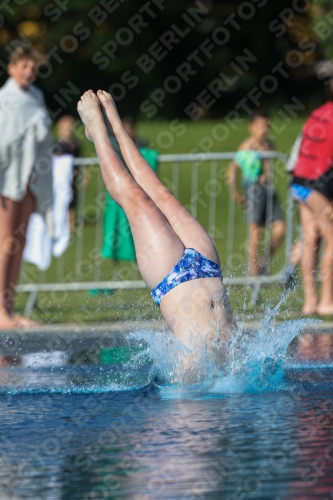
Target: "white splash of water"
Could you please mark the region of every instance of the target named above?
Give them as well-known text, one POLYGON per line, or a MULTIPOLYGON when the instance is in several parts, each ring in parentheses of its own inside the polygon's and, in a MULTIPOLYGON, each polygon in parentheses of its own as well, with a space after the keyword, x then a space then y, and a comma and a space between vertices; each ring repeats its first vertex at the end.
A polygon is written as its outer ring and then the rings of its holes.
POLYGON ((275 324, 275 318, 281 302, 275 308, 267 310, 259 328, 254 331, 247 331, 242 324, 232 339, 232 343, 229 349, 228 361, 219 365, 218 356, 213 356, 211 346, 194 346, 190 349, 174 338, 171 333, 162 332, 137 331, 130 335, 133 339, 145 341, 148 345, 148 352, 153 362, 153 370, 163 397, 170 398, 205 397, 209 394, 219 396, 226 394, 247 392, 252 393, 284 389, 284 366, 287 349, 290 343, 310 321, 306 320, 298 320, 275 324))

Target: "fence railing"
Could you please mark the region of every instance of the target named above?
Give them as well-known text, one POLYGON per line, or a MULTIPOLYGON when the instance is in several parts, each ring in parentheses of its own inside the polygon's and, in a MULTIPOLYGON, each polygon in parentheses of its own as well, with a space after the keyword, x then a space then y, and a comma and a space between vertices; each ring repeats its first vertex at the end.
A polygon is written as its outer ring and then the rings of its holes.
MULTIPOLYGON (((180 154, 159 155, 159 178, 181 201, 203 225, 215 243, 221 259, 225 284, 230 285, 253 285, 253 290, 251 302, 255 302, 262 285, 282 282, 291 250, 293 235, 293 204, 288 191, 282 203, 286 226, 286 233, 283 256, 281 252, 271 261, 269 253, 265 250, 269 247, 270 231, 266 230, 263 252, 266 256, 268 274, 261 276, 248 276, 248 262, 247 253, 249 225, 242 209, 236 205, 230 188, 226 181, 228 163, 234 158, 235 152, 218 153, 180 154)), ((39 292, 75 291, 97 289, 131 289, 145 288, 144 284, 133 271, 130 279, 103 279, 106 274, 104 259, 100 257, 103 238, 103 217, 105 198, 105 187, 101 176, 97 158, 77 158, 74 164, 78 167, 81 180, 88 174, 90 181, 87 186, 78 190, 76 221, 76 227, 70 246, 62 256, 52 263, 50 270, 40 273, 33 265, 25 264, 22 270, 20 283, 17 287, 17 292, 29 292, 29 297, 26 307, 26 313, 30 312, 39 292)), ((262 157, 269 160, 269 171, 267 213, 268 219, 273 206, 273 188, 278 173, 285 172, 286 156, 280 152, 261 152, 262 157)), ((285 173, 279 177, 286 179, 285 173)))

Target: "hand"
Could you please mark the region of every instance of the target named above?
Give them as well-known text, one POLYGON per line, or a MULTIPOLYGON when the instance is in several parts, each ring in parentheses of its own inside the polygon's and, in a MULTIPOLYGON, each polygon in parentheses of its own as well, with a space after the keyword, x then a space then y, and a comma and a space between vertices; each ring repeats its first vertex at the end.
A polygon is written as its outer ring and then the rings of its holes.
POLYGON ((259 179, 259 183, 262 184, 267 184, 268 182, 268 174, 264 173, 265 174, 260 175, 259 179))
POLYGON ((234 198, 235 203, 243 207, 247 206, 246 205, 246 198, 245 196, 240 194, 241 193, 235 193, 234 198))

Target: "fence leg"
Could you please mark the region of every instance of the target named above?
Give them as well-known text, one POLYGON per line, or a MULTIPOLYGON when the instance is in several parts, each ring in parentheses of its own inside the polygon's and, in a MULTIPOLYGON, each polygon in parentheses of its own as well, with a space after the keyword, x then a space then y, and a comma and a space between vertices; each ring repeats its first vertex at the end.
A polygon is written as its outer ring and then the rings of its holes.
POLYGON ((36 291, 31 291, 25 307, 25 311, 24 312, 25 316, 29 316, 37 304, 37 300, 38 292, 36 291))
POLYGON ((258 304, 259 298, 261 285, 259 283, 255 283, 257 284, 254 284, 250 301, 250 306, 253 307, 258 304))

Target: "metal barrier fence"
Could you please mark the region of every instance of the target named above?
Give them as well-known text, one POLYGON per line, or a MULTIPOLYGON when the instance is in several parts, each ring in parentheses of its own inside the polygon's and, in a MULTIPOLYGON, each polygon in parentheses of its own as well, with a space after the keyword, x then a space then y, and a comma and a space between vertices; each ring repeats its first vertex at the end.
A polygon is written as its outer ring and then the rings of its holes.
MULTIPOLYGON (((249 225, 242 209, 237 207, 231 194, 232 190, 227 186, 226 179, 228 164, 234 157, 235 152, 219 153, 183 154, 159 155, 159 178, 182 202, 203 225, 215 243, 221 259, 225 284, 230 285, 251 285, 253 289, 251 303, 256 302, 261 286, 282 281, 291 250, 293 235, 293 203, 288 193, 282 205, 285 213, 286 233, 283 262, 281 266, 276 268, 281 261, 273 263, 273 273, 262 276, 247 276, 247 246, 249 225)), ((26 307, 26 313, 30 312, 36 300, 38 292, 78 291, 96 289, 132 289, 145 288, 144 282, 139 279, 102 279, 106 273, 104 261, 101 257, 101 251, 103 236, 103 215, 105 199, 105 190, 99 167, 97 158, 77 158, 74 164, 80 168, 79 175, 82 181, 85 174, 89 174, 90 182, 87 187, 78 190, 76 229, 69 248, 61 257, 53 261, 50 270, 41 273, 32 265, 24 264, 21 273, 21 280, 17 288, 17 292, 30 292, 26 307)), ((269 170, 267 216, 272 212, 274 178, 277 172, 285 171, 286 155, 275 151, 262 153, 262 157, 269 160, 269 170)), ((266 231, 265 246, 269 247, 270 231, 266 231)), ((266 250, 268 270, 272 270, 270 257, 266 250)))

